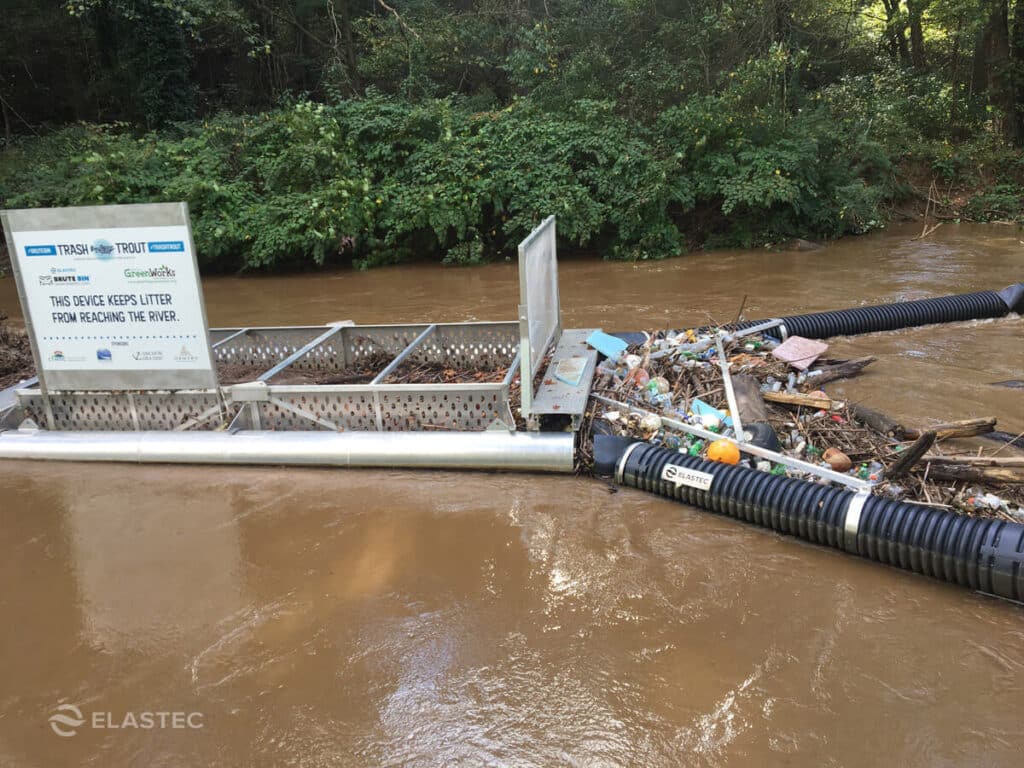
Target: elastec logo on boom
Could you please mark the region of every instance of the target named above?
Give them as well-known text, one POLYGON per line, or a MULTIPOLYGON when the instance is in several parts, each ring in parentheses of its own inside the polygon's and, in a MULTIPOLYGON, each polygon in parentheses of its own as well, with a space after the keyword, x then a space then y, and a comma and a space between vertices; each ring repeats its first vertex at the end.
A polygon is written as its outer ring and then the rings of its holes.
POLYGON ((140 281, 159 282, 173 280, 176 276, 175 270, 165 265, 161 266, 141 269, 133 268, 125 269, 123 274, 125 278, 131 281, 140 281))

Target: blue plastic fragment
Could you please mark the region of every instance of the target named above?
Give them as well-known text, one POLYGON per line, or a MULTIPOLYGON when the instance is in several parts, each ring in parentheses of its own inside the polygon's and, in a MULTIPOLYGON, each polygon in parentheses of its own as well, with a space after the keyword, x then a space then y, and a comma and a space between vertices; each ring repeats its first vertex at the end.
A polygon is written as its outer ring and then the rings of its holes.
POLYGON ((696 398, 692 401, 690 410, 697 416, 709 415, 713 415, 717 417, 727 426, 732 426, 732 419, 722 411, 706 403, 698 398, 696 398))
POLYGON ((617 360, 621 354, 628 347, 627 343, 623 340, 599 330, 592 333, 587 339, 587 344, 600 352, 600 353, 613 360, 617 360))

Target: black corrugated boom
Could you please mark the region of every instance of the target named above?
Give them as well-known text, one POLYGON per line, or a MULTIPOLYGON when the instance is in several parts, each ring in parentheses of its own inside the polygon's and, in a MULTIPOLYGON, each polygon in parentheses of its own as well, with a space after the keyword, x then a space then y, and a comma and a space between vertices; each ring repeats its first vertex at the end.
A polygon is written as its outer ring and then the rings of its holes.
POLYGON ((1015 601, 1024 601, 1024 524, 968 516, 935 507, 892 500, 802 480, 773 475, 748 468, 706 461, 643 442, 631 442, 618 437, 594 436, 599 471, 613 468, 620 483, 826 546, 1015 601))

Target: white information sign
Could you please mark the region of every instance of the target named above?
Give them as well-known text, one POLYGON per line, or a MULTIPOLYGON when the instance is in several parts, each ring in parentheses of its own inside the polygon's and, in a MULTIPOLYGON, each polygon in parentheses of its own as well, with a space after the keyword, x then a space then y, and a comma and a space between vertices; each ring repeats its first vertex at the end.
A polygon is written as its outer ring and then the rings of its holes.
MULTIPOLYGON (((169 207, 184 212, 182 217, 168 216, 167 206, 127 206, 129 224, 145 220, 145 208, 159 209, 150 218, 158 222, 184 219, 182 223, 141 226, 116 226, 37 228, 23 225, 22 217, 41 211, 14 211, 5 213, 11 257, 17 271, 27 324, 30 328, 41 370, 49 389, 137 389, 184 388, 215 385, 205 317, 186 209, 181 204, 169 207)), ((56 211, 52 209, 29 221, 44 226, 56 211)), ((67 209, 73 225, 82 221, 81 209, 67 209)), ((103 210, 107 217, 118 205, 103 210)))

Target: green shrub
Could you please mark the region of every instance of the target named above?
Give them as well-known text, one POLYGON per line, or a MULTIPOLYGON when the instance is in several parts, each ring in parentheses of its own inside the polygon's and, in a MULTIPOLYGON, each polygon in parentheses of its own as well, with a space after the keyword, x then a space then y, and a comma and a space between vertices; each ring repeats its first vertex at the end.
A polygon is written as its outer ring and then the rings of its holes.
POLYGON ((74 126, 8 150, 0 163, 0 194, 9 207, 57 206, 183 200, 189 203, 201 266, 207 270, 265 269, 344 262, 366 267, 426 256, 452 264, 471 264, 508 254, 545 217, 555 213, 564 245, 593 248, 610 259, 655 259, 682 253, 685 242, 749 245, 792 236, 829 237, 868 230, 880 223, 879 205, 895 191, 887 153, 856 124, 837 123, 826 109, 789 92, 786 79, 799 58, 776 49, 769 60, 754 60, 726 80, 719 95, 693 96, 663 111, 652 126, 627 117, 610 101, 579 99, 554 112, 524 98, 501 110, 477 112, 454 98, 412 102, 370 91, 367 97, 330 106, 299 100, 255 116, 222 114, 203 122, 187 122, 139 135, 123 125, 74 126))

